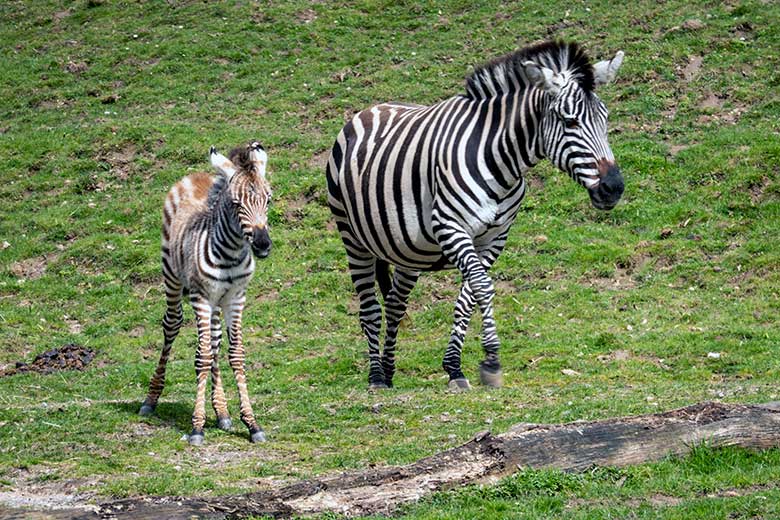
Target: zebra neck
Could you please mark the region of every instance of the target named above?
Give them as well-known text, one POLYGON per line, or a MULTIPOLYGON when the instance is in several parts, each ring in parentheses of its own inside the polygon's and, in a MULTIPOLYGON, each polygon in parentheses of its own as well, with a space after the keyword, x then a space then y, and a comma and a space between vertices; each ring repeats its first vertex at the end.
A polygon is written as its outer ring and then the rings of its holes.
POLYGON ((535 96, 532 90, 523 90, 491 99, 492 123, 488 120, 487 125, 494 126, 483 133, 483 155, 491 175, 497 184, 504 188, 499 191, 510 192, 522 180, 523 174, 540 161, 543 156, 541 133, 539 128, 543 113, 545 101, 543 97, 535 96))
POLYGON ((222 266, 236 265, 244 259, 248 251, 248 247, 244 239, 234 207, 228 197, 224 195, 213 209, 209 232, 208 248, 210 257, 222 266))

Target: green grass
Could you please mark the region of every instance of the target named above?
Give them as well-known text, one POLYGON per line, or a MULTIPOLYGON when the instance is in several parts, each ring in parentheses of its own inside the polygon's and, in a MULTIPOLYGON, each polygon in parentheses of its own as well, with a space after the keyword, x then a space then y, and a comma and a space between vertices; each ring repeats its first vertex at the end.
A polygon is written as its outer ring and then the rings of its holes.
MULTIPOLYGON (((0 180, 0 277, 0 365, 10 365, 71 341, 96 349, 98 357, 88 371, 46 375, 24 374, 0 379, 0 491, 34 482, 84 481, 84 487, 115 496, 222 494, 253 490, 273 480, 300 478, 372 464, 403 464, 465 441, 482 428, 502 431, 515 422, 555 422, 653 412, 710 399, 752 404, 777 399, 780 288, 780 97, 780 7, 774 2, 639 1, 623 7, 601 1, 577 4, 542 2, 280 2, 176 3, 82 0, 70 3, 9 1, 0 4, 0 180), (600 92, 611 112, 611 145, 627 180, 624 201, 609 214, 591 208, 585 192, 545 162, 531 172, 532 187, 493 272, 498 288, 496 310, 506 382, 502 390, 449 395, 440 366, 459 280, 453 272, 425 275, 412 296, 410 325, 401 331, 395 390, 368 395, 365 348, 342 246, 329 221, 321 163, 337 132, 351 113, 384 100, 430 103, 461 91, 467 68, 552 34, 580 41, 600 60, 623 48, 627 55, 617 83, 600 92), (206 169, 208 146, 230 147, 253 138, 260 139, 268 149, 275 204, 270 214, 275 253, 260 265, 250 288, 245 323, 250 393, 270 443, 250 447, 241 428, 229 434, 208 428, 205 448, 194 450, 179 438, 188 431, 194 396, 192 313, 178 339, 158 415, 147 420, 136 415, 158 356, 164 300, 159 267, 160 204, 170 185, 191 170, 206 169), (692 17, 704 22, 700 29, 681 28, 692 17), (692 72, 690 56, 702 56, 701 68, 692 72)), ((777 489, 749 491, 776 477, 779 454, 723 450, 677 462, 575 475, 527 471, 492 488, 441 494, 403 513, 412 518, 465 517, 486 503, 493 517, 654 518, 771 517, 776 514, 777 489), (655 493, 677 497, 674 505, 652 502, 655 493)), ((481 354, 474 326, 466 342, 464 368, 473 381, 481 354)), ((231 409, 237 417, 236 391, 230 374, 226 382, 231 409)))

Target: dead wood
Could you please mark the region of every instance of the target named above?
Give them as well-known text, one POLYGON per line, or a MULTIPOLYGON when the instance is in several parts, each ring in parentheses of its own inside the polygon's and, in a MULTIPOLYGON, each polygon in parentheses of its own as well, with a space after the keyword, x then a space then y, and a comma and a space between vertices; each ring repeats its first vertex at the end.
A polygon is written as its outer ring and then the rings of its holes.
POLYGON ((704 443, 711 447, 740 446, 759 449, 780 446, 780 404, 750 405, 702 403, 662 413, 597 421, 551 425, 519 424, 499 436, 483 431, 465 444, 405 466, 356 471, 301 482, 278 489, 242 495, 203 499, 154 498, 129 499, 102 504, 97 513, 80 513, 71 517, 88 519, 103 518, 151 519, 156 518, 243 518, 251 515, 283 518, 331 511, 351 516, 390 513, 400 505, 417 500, 433 492, 473 483, 488 482, 526 468, 555 468, 567 471, 579 471, 595 466, 624 466, 658 460, 667 456, 684 454, 694 446, 704 443))

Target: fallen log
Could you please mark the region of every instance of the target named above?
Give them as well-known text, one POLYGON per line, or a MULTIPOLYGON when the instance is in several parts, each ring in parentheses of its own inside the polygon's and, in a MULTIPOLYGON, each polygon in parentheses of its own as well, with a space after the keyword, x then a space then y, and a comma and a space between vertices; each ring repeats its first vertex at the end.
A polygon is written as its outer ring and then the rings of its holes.
POLYGON ((101 504, 96 513, 80 513, 76 518, 131 518, 135 519, 158 518, 240 518, 265 515, 280 518, 332 511, 350 516, 391 513, 400 505, 415 501, 435 491, 481 482, 489 482, 525 468, 553 468, 569 471, 579 471, 595 466, 623 466, 653 461, 672 455, 681 455, 703 442, 712 447, 737 446, 761 449, 780 446, 780 402, 761 405, 740 405, 707 402, 661 413, 589 422, 576 422, 556 425, 520 424, 499 435, 482 432, 464 444, 405 466, 356 471, 300 482, 278 489, 242 495, 202 499, 153 498, 129 499, 101 504))

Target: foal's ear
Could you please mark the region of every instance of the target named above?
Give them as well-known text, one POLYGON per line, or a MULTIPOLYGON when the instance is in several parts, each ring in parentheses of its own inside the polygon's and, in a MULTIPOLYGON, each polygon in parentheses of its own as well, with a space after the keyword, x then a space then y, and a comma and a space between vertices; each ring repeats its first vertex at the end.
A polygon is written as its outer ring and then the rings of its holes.
POLYGON ((210 151, 210 160, 217 173, 224 176, 229 179, 236 173, 237 169, 235 165, 227 158, 218 152, 214 146, 211 146, 210 151))
POLYGON ((594 81, 595 85, 598 86, 606 84, 614 81, 616 74, 622 63, 624 56, 624 51, 618 51, 613 59, 599 62, 593 65, 594 81))
POLYGON ((531 61, 525 61, 522 65, 526 76, 531 83, 538 88, 554 96, 558 94, 563 84, 563 78, 551 69, 531 61))
POLYGON ((250 145, 250 159, 254 165, 257 172, 260 176, 264 178, 266 177, 267 155, 262 145, 258 142, 252 142, 250 145))

